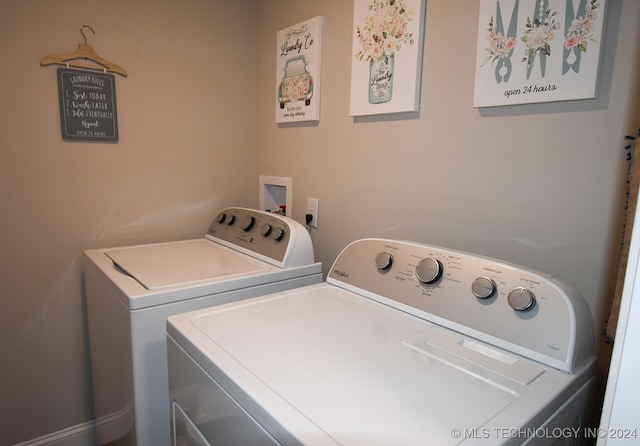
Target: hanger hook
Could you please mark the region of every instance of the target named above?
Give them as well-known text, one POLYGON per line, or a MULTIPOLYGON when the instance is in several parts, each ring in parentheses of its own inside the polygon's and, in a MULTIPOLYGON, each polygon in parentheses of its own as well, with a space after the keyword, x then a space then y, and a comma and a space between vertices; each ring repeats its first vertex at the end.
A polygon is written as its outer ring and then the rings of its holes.
POLYGON ((84 39, 84 44, 87 45, 87 39, 84 33, 84 28, 89 28, 95 36, 95 32, 93 28, 89 25, 82 25, 80 29, 80 31, 84 39))

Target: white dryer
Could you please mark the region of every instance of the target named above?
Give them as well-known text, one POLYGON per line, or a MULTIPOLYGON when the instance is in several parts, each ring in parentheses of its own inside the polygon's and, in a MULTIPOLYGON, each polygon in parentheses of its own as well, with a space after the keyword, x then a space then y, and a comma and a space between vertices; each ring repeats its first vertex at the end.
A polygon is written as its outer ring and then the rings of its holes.
POLYGON ((575 291, 553 277, 501 261, 422 244, 381 239, 364 239, 347 246, 332 265, 327 282, 168 318, 168 350, 173 445, 341 445, 345 446, 519 444, 576 444, 585 436, 595 365, 593 324, 587 304, 575 291))
POLYGON ((105 249, 86 250, 84 257, 84 272, 90 345, 94 407, 99 445, 119 439, 124 444, 136 444, 142 446, 162 446, 170 443, 166 342, 166 318, 170 315, 322 282, 321 263, 314 263, 314 254, 309 234, 301 224, 278 215, 242 208, 228 208, 218 214, 204 237, 199 239, 105 249))

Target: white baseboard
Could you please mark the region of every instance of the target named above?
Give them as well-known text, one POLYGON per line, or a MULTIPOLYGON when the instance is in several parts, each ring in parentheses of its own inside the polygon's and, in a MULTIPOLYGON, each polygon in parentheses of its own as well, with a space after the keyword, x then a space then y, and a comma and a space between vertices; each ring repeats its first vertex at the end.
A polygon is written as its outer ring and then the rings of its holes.
POLYGON ((30 440, 13 445, 15 446, 94 446, 96 442, 96 422, 93 420, 74 426, 30 440))
POLYGON ((13 445, 14 446, 94 446, 99 443, 104 444, 124 438, 128 439, 124 444, 135 444, 135 437, 130 435, 133 431, 134 421, 133 404, 131 401, 128 405, 117 411, 90 421, 83 423, 33 439, 13 445))

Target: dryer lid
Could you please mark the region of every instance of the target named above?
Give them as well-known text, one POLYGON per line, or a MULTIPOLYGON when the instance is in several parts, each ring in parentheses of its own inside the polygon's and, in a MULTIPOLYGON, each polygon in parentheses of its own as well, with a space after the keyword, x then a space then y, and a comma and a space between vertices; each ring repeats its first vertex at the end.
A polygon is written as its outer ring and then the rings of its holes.
POLYGON ((105 251, 105 255, 111 259, 116 267, 133 278, 148 290, 153 290, 224 278, 228 279, 235 276, 263 272, 273 267, 266 263, 205 239, 198 239, 178 242, 136 246, 105 251))
POLYGON ((489 435, 485 441, 499 442, 502 427, 519 428, 545 407, 575 377, 507 352, 500 352, 500 357, 460 345, 471 352, 467 356, 456 350, 448 352, 443 342, 429 342, 445 337, 464 336, 325 283, 320 285, 169 317, 168 332, 211 376, 236 383, 224 388, 237 399, 254 398, 267 413, 304 443, 326 444, 318 439, 330 437, 339 444, 425 444, 452 445, 461 443, 456 433, 489 435), (514 377, 504 372, 510 367, 520 369, 514 377), (428 342, 419 348, 415 345, 418 337, 428 342), (524 368, 528 376, 521 380, 524 368))

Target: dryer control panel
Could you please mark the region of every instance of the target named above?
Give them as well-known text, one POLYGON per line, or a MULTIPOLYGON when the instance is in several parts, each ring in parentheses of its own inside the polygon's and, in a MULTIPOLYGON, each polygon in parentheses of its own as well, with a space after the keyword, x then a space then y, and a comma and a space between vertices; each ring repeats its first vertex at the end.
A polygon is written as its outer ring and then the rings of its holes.
POLYGON ((309 234, 301 224, 291 219, 276 214, 243 208, 235 207, 225 209, 218 213, 206 234, 207 238, 232 248, 261 259, 280 267, 286 267, 307 265, 313 263, 314 259, 313 249, 309 234))
POLYGON ((339 255, 329 273, 328 282, 467 335, 568 372, 594 357, 594 326, 588 306, 577 291, 552 276, 499 260, 418 243, 381 239, 363 239, 350 244, 339 255))

